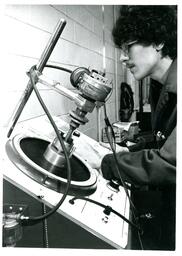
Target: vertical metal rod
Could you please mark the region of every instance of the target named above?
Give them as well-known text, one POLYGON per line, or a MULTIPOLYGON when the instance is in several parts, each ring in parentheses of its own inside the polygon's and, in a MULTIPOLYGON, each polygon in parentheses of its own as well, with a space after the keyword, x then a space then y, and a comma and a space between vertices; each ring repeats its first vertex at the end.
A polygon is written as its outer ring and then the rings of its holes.
MULTIPOLYGON (((41 56, 39 61, 36 66, 38 71, 41 73, 46 65, 47 62, 58 40, 66 24, 66 22, 64 19, 60 19, 58 23, 55 28, 55 29, 46 46, 41 56)), ((9 131, 8 132, 7 137, 10 137, 11 134, 22 112, 24 107, 30 96, 33 90, 30 79, 25 90, 22 95, 20 100, 15 109, 12 119, 9 131)))
POLYGON ((97 138, 96 138, 98 142, 102 141, 101 128, 101 124, 100 117, 101 119, 100 115, 101 116, 100 108, 96 106, 96 110, 97 120, 97 138))
MULTIPOLYGON (((103 71, 106 75, 106 48, 105 43, 106 45, 105 38, 105 22, 104 18, 105 20, 104 14, 105 16, 104 9, 104 5, 102 5, 102 30, 103 42, 102 40, 103 46, 102 50, 103 58, 103 71)), ((96 104, 96 110, 97 126, 97 138, 96 138, 99 143, 102 139, 101 128, 101 108, 99 108, 96 104)))
POLYGON ((142 116, 143 110, 143 81, 141 81, 143 80, 139 81, 139 111, 142 116))
POLYGON ((139 81, 139 114, 140 128, 143 128, 142 122, 143 123, 142 121, 143 115, 143 90, 142 92, 143 86, 143 81, 141 81, 143 80, 139 81))
MULTIPOLYGON (((116 47, 114 47, 114 69, 115 85, 115 111, 116 109, 115 114, 116 121, 117 121, 121 120, 119 118, 119 103, 120 99, 119 97, 118 82, 118 55, 117 51, 118 51, 116 47)), ((113 12, 114 22, 115 24, 117 19, 116 17, 116 13, 115 4, 113 7, 113 12)))

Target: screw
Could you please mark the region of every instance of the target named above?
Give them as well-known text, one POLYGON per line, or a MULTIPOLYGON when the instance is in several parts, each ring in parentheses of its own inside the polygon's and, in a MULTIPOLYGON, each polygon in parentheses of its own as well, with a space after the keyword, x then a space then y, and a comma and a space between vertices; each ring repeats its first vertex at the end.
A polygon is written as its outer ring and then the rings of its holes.
POLYGON ((108 217, 106 216, 102 218, 102 220, 104 223, 108 223, 108 217))
POLYGON ((44 195, 43 195, 36 196, 40 199, 43 199, 44 197, 44 195))
POLYGON ((113 195, 112 193, 109 197, 108 195, 108 199, 112 201, 113 199, 113 195))

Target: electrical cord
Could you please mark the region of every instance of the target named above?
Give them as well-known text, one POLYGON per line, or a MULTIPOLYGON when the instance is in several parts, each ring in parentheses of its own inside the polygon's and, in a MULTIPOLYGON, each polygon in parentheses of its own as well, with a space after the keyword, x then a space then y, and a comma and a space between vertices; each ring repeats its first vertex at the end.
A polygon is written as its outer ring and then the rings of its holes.
POLYGON ((113 82, 111 82, 112 87, 111 90, 110 94, 109 94, 105 100, 105 103, 109 100, 112 94, 113 90, 113 82))
MULTIPOLYGON (((42 222, 43 226, 43 242, 44 248, 49 248, 49 242, 48 229, 48 225, 47 220, 45 217, 42 222)), ((42 212, 44 215, 47 211, 46 210, 46 206, 43 202, 42 205, 42 212)))
POLYGON ((61 206, 65 199, 68 193, 70 187, 71 181, 71 166, 68 154, 62 138, 56 125, 43 100, 42 99, 34 81, 32 74, 32 72, 37 68, 34 66, 30 69, 29 74, 30 80, 33 88, 38 99, 48 118, 53 127, 56 134, 64 152, 67 165, 67 183, 64 194, 63 195, 59 202, 48 212, 42 215, 34 217, 35 216, 21 216, 20 219, 23 220, 37 221, 42 220, 49 217, 51 215, 56 212, 59 207, 61 206))
MULTIPOLYGON (((130 203, 131 207, 132 207, 131 210, 132 215, 136 223, 138 222, 137 220, 136 213, 137 215, 137 210, 134 205, 128 192, 127 186, 126 185, 121 176, 119 169, 119 165, 116 154, 115 146, 113 146, 113 143, 115 143, 115 136, 113 136, 114 132, 112 127, 108 118, 105 103, 104 105, 104 112, 105 118, 104 118, 106 125, 106 135, 112 151, 113 153, 114 160, 115 166, 116 169, 120 180, 126 194, 130 203), (111 131, 111 133, 108 132, 109 128, 111 131), (111 138, 112 135, 114 139, 111 138)), ((138 232, 138 236, 140 244, 142 250, 144 249, 143 246, 141 238, 140 232, 138 232)))
POLYGON ((119 166, 116 155, 115 144, 115 137, 113 129, 108 118, 106 110, 106 106, 104 104, 104 112, 105 118, 104 118, 106 125, 106 135, 108 139, 109 145, 110 143, 111 150, 112 150, 115 162, 115 166, 119 177, 126 194, 129 200, 131 205, 136 212, 136 209, 132 201, 131 200, 130 196, 128 192, 127 187, 121 176, 121 175, 119 171, 119 166), (111 131, 111 133, 107 131, 110 129, 111 131), (111 136, 113 136, 113 141, 111 137, 111 136))
POLYGON ((111 144, 112 144, 112 148, 113 146, 115 150, 116 149, 115 144, 116 144, 115 140, 115 136, 114 131, 107 116, 106 107, 105 103, 103 106, 104 110, 104 117, 105 115, 104 119, 106 126, 106 135, 108 139, 110 145, 111 144), (109 136, 108 128, 109 126, 112 136, 112 137, 109 136))
POLYGON ((68 201, 72 204, 74 204, 74 201, 78 199, 79 199, 83 200, 88 201, 97 205, 104 208, 105 209, 104 212, 107 216, 108 214, 109 216, 110 212, 112 212, 121 218, 130 225, 136 229, 140 232, 141 232, 141 228, 129 220, 124 216, 113 209, 111 207, 101 203, 92 199, 85 197, 78 197, 76 196, 74 197, 68 201))
POLYGON ((46 64, 45 67, 56 69, 64 71, 70 73, 72 73, 72 70, 66 69, 66 68, 54 65, 46 64))

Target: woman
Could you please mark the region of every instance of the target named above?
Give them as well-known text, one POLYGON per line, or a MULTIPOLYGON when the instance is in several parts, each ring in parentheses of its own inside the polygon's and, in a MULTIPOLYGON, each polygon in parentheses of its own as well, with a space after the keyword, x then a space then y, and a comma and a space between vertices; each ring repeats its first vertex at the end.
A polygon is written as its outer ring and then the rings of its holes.
MULTIPOLYGON (((119 168, 119 174, 116 168, 114 158, 112 154, 106 155, 102 161, 101 167, 104 177, 109 180, 114 179, 120 179, 121 176, 124 182, 128 182, 134 186, 148 186, 148 191, 155 190, 162 192, 162 213, 160 232, 160 237, 153 248, 158 249, 173 250, 175 246, 175 195, 176 173, 176 133, 177 99, 177 31, 176 10, 176 6, 152 6, 125 6, 121 8, 120 15, 113 29, 113 36, 115 44, 121 49, 121 60, 130 70, 136 80, 140 80, 148 76, 151 78, 150 93, 150 99, 152 119, 152 127, 154 138, 154 145, 152 149, 147 148, 147 143, 142 148, 136 147, 117 153, 117 157, 119 168)), ((148 249, 152 249, 147 245, 148 249)))

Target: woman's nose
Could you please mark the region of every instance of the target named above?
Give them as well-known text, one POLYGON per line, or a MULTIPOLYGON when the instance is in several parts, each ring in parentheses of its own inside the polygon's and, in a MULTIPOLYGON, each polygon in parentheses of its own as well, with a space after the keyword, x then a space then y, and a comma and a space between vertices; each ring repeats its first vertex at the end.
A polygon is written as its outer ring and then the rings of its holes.
POLYGON ((121 52, 120 59, 121 62, 125 63, 125 61, 129 60, 129 58, 128 54, 127 54, 123 52, 121 52))

